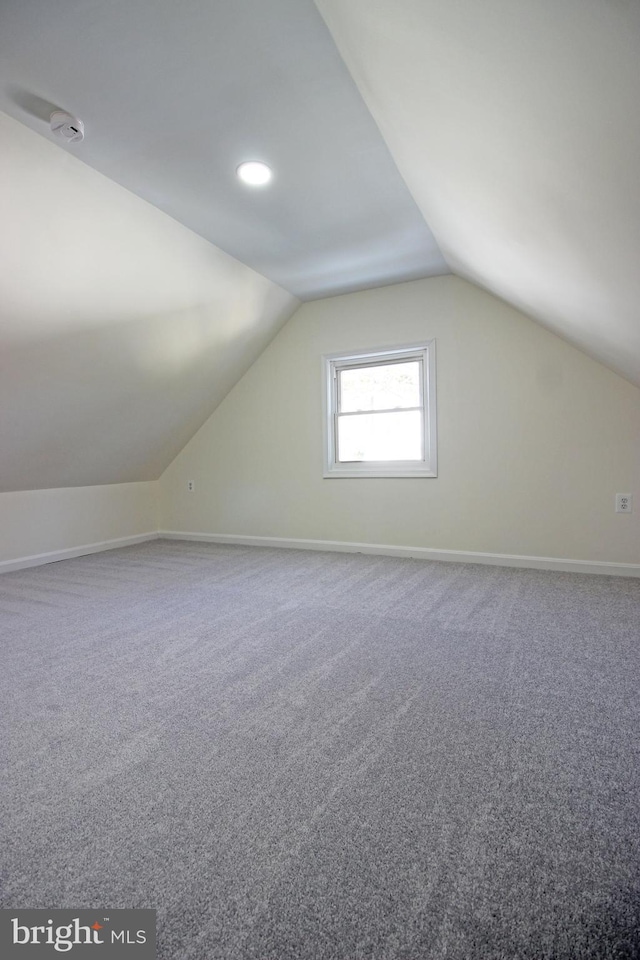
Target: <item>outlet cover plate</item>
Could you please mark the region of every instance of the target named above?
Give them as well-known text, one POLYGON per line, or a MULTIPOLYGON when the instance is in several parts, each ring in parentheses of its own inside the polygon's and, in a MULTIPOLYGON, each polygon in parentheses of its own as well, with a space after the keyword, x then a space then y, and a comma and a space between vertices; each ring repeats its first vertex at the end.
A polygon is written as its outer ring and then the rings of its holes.
POLYGON ((615 513, 624 513, 629 514, 633 512, 633 498, 632 494, 626 493, 618 493, 615 497, 615 513))

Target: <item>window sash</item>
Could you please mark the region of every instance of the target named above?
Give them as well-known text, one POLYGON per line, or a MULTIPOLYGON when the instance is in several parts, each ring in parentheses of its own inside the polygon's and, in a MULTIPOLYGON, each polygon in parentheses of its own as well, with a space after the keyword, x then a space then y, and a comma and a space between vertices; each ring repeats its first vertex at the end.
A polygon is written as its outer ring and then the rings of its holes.
POLYGON ((413 356, 405 356, 400 359, 382 359, 371 362, 363 362, 361 358, 352 362, 342 362, 334 365, 335 389, 336 389, 335 402, 336 413, 342 416, 364 413, 374 413, 393 412, 399 410, 424 409, 425 405, 424 398, 424 359, 421 354, 413 356), (388 367, 404 365, 411 363, 418 363, 419 377, 419 404, 414 407, 399 407, 361 411, 342 411, 342 386, 340 373, 347 370, 369 369, 373 367, 388 367))
POLYGON ((413 355, 406 354, 396 359, 389 355, 379 358, 357 358, 342 362, 333 363, 334 406, 333 457, 335 464, 351 464, 381 465, 391 469, 395 466, 401 465, 414 466, 425 463, 426 457, 424 428, 425 408, 424 357, 422 353, 413 355), (419 411, 421 415, 420 432, 420 440, 421 458, 412 460, 389 459, 385 460, 351 460, 339 459, 339 423, 341 418, 360 416, 373 416, 389 413, 401 413, 419 411), (373 367, 394 367, 418 362, 419 405, 410 407, 396 407, 380 409, 342 412, 341 381, 341 371, 348 370, 369 369, 373 367))
POLYGON ((425 438, 425 413, 424 406, 407 408, 392 408, 388 410, 359 411, 341 414, 336 412, 335 419, 334 439, 335 447, 334 456, 336 464, 385 465, 390 468, 397 465, 415 466, 426 463, 425 438), (372 459, 352 460, 339 458, 339 447, 340 437, 339 432, 340 420, 356 416, 376 416, 382 414, 403 414, 412 412, 420 414, 419 436, 421 457, 409 460, 395 459, 376 460, 372 459))
POLYGON ((397 347, 386 350, 324 356, 326 390, 325 395, 325 460, 324 477, 329 478, 368 476, 377 477, 437 477, 435 369, 435 341, 431 340, 417 346, 397 347), (413 460, 339 460, 339 418, 420 411, 421 429, 420 442, 422 458, 413 460), (420 406, 386 408, 378 410, 350 411, 341 412, 340 383, 340 374, 342 370, 365 369, 378 366, 384 367, 416 362, 419 364, 419 386, 420 406))

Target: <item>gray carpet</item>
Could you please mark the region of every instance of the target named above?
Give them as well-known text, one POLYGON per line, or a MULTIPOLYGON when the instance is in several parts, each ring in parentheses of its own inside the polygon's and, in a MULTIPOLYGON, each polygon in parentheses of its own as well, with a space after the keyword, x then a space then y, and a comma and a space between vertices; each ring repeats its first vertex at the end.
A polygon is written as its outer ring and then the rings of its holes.
POLYGON ((0 577, 3 710, 2 907, 151 907, 159 910, 159 957, 186 960, 355 960, 359 958, 551 960, 640 957, 640 581, 383 558, 158 541, 0 577))

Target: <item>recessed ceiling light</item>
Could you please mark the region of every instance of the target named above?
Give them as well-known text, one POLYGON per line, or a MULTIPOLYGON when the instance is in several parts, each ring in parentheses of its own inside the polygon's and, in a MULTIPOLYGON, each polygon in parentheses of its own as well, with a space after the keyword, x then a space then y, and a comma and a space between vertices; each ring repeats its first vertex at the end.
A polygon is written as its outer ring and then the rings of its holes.
POLYGON ((258 161, 248 161, 239 165, 236 172, 239 178, 244 182, 251 185, 264 185, 270 181, 272 177, 272 171, 266 164, 258 161))

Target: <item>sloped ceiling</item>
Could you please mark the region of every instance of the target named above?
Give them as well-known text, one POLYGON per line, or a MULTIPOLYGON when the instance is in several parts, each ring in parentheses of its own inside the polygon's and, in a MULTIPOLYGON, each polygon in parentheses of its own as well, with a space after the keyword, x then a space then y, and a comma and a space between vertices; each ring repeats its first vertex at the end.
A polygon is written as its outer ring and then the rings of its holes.
POLYGON ((640 4, 634 0, 354 0, 317 0, 317 4, 420 209, 429 223, 452 270, 492 291, 640 385, 640 4))
POLYGON ((299 297, 308 299, 452 270, 497 294, 640 385, 640 4, 632 0, 270 0, 136 0, 5 0, 0 13, 0 167, 0 490, 156 479, 296 308, 299 297), (87 138, 76 147, 53 143, 46 121, 53 106, 76 112, 86 122, 87 138), (270 190, 247 192, 235 180, 235 166, 243 159, 266 159, 277 172, 270 190))
POLYGON ((65 149, 300 298, 309 299, 448 271, 435 240, 401 177, 312 0, 54 0, 2 0, 0 18, 0 108, 49 138, 48 116, 55 106, 79 115, 86 127, 86 140, 65 149), (276 176, 267 190, 249 190, 234 174, 240 161, 257 159, 270 163, 276 176))
POLYGON ((0 115, 0 491, 113 483, 157 478, 299 304, 293 296, 11 118, 0 115))
POLYGON ((448 272, 446 263, 312 0, 108 0, 5 0, 0 6, 0 225, 0 491, 156 479, 296 308, 299 297, 310 298, 448 272), (47 121, 54 107, 72 111, 85 122, 86 139, 69 146, 54 138, 47 121), (250 158, 271 163, 276 177, 267 190, 248 190, 235 176, 236 165, 250 158))

